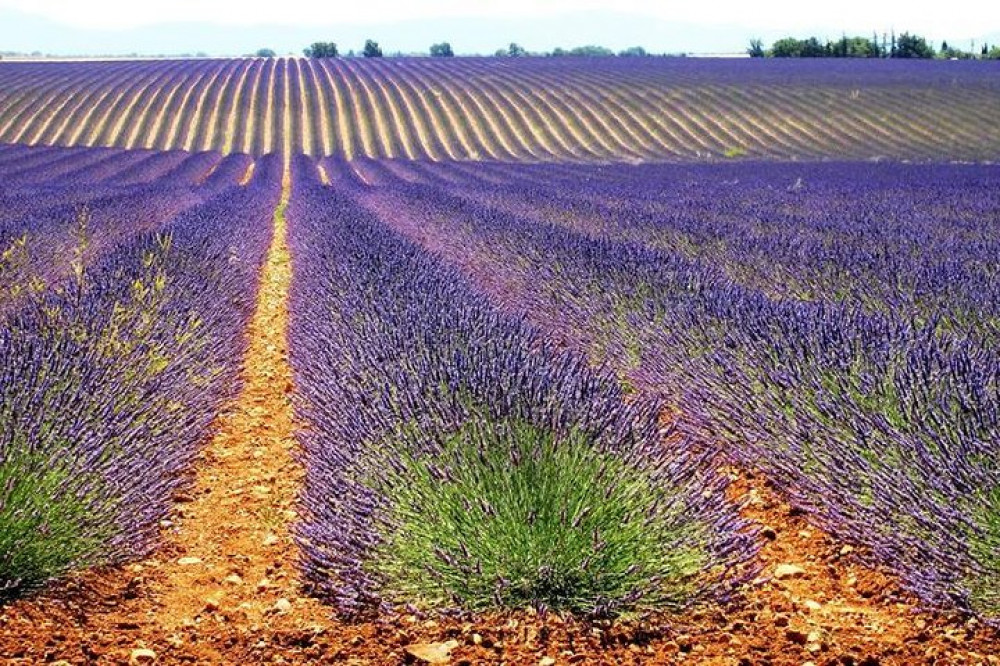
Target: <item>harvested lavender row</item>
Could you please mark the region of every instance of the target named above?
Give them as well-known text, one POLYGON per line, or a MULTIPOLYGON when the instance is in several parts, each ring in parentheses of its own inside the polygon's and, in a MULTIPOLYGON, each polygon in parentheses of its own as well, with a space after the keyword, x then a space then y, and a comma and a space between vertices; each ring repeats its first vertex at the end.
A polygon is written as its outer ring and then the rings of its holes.
POLYGON ((302 157, 294 163, 293 194, 288 212, 294 275, 291 297, 290 350, 297 389, 297 411, 307 426, 300 433, 307 476, 301 502, 305 517, 297 532, 304 554, 304 576, 314 593, 333 602, 341 615, 356 616, 403 604, 423 609, 476 611, 529 605, 603 616, 624 612, 682 608, 699 599, 723 597, 750 572, 743 566, 756 550, 756 538, 724 496, 725 482, 710 459, 679 444, 669 447, 657 421, 657 405, 643 400, 627 401, 619 383, 604 371, 589 369, 582 357, 557 350, 520 319, 501 314, 450 269, 380 223, 343 192, 320 184, 313 161, 302 157))
MULTIPOLYGON (((847 540, 867 546, 874 561, 892 568, 927 604, 962 608, 1000 619, 1000 600, 994 583, 1000 574, 1000 476, 995 460, 1000 452, 1000 361, 995 350, 968 337, 870 312, 862 304, 774 300, 758 289, 735 283, 716 259, 704 261, 634 243, 590 237, 532 216, 518 215, 451 195, 439 186, 410 185, 397 181, 384 188, 358 188, 357 194, 388 222, 457 265, 499 301, 572 345, 607 361, 645 393, 660 395, 673 404, 683 431, 705 441, 720 441, 736 460, 764 471, 818 524, 847 540)), ((997 276, 996 256, 979 258, 986 272, 997 276)), ((981 178, 993 177, 994 170, 982 169, 981 178)))
POLYGON ((0 595, 21 594, 73 569, 131 559, 147 553, 157 539, 159 521, 167 515, 170 499, 223 401, 233 394, 244 341, 243 332, 253 310, 256 280, 269 242, 269 221, 280 192, 281 160, 268 156, 259 163, 255 179, 246 187, 234 186, 207 202, 187 210, 157 231, 139 235, 78 273, 68 283, 15 312, 0 331, 0 595))

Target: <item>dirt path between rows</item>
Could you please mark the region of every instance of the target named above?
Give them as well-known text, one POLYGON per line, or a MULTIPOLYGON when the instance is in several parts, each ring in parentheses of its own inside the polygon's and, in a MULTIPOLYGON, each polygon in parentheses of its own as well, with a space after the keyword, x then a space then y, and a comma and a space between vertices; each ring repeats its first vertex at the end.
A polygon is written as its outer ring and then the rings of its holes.
POLYGON ((234 660, 272 661, 270 636, 291 636, 303 646, 330 625, 330 611, 314 599, 300 594, 296 573, 296 549, 289 530, 296 516, 294 505, 304 472, 294 458, 292 379, 287 347, 288 303, 291 269, 284 212, 291 192, 286 171, 281 201, 274 215, 273 239, 260 280, 257 307, 247 332, 249 347, 241 372, 242 388, 238 399, 220 416, 215 434, 196 460, 193 484, 179 497, 171 518, 162 524, 165 545, 156 557, 111 571, 86 574, 43 595, 39 600, 10 605, 0 616, 0 658, 38 664, 58 658, 78 663, 126 663, 154 659, 158 662, 234 664, 234 660))
POLYGON ((288 292, 292 277, 284 209, 290 194, 287 173, 281 203, 274 216, 274 236, 261 279, 257 310, 247 333, 250 345, 242 370, 243 388, 238 400, 220 417, 217 433, 197 460, 194 481, 163 528, 165 545, 153 559, 106 571, 86 572, 37 596, 0 608, 0 664, 276 664, 335 663, 358 666, 415 662, 412 645, 423 643, 451 647, 450 663, 552 666, 559 664, 668 664, 844 666, 979 664, 1000 665, 1000 639, 994 631, 962 618, 917 613, 915 601, 890 579, 858 563, 855 552, 813 528, 760 479, 734 474, 733 497, 747 502, 746 515, 767 528, 768 540, 761 553, 763 572, 728 608, 706 608, 657 622, 595 626, 522 613, 472 620, 418 618, 406 615, 363 624, 343 624, 334 619, 329 608, 302 594, 296 575, 296 551, 290 533, 303 472, 295 459, 294 422, 290 399, 293 387, 287 352, 288 292))

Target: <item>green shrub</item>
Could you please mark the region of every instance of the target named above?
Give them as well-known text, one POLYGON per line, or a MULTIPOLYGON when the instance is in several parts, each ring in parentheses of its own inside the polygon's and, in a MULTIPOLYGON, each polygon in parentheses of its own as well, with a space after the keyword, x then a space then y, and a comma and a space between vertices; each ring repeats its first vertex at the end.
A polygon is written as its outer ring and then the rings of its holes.
POLYGON ((96 512, 91 499, 99 493, 101 480, 95 475, 82 475, 67 467, 53 466, 51 457, 17 446, 0 463, 0 597, 37 586, 78 566, 98 563, 112 529, 111 513, 113 508, 105 502, 100 506, 108 512, 96 512))
POLYGON ((684 507, 656 484, 647 472, 637 469, 619 455, 605 452, 585 432, 573 431, 563 436, 524 422, 483 423, 474 421, 465 425, 442 444, 438 455, 419 455, 403 444, 385 446, 380 485, 393 502, 383 516, 387 534, 371 561, 371 571, 382 580, 384 599, 429 607, 454 606, 476 611, 532 606, 599 615, 683 606, 691 593, 690 582, 707 560, 697 546, 698 536, 676 519, 684 507))

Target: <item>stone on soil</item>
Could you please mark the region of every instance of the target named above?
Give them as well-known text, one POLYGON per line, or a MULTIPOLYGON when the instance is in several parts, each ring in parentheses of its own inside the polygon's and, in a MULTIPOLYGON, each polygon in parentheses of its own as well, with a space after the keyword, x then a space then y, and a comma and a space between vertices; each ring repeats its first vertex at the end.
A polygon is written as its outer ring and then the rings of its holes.
POLYGON ((130 665, 135 666, 146 664, 151 664, 155 662, 157 658, 156 652, 147 648, 140 648, 131 650, 130 661, 130 665))
POLYGON ((460 644, 454 640, 450 640, 443 643, 420 643, 410 645, 405 648, 405 652, 421 662, 431 664, 445 664, 450 662, 450 652, 460 644))
POLYGON ((802 567, 792 564, 781 564, 776 567, 774 571, 774 577, 779 580, 800 578, 805 576, 806 572, 802 567))

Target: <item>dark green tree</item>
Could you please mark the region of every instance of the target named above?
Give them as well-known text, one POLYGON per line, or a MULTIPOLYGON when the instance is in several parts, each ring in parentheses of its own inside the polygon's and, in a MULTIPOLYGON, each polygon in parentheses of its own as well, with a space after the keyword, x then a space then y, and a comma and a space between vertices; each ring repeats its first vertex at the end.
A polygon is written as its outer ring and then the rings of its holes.
POLYGON ((335 58, 339 56, 337 44, 333 42, 315 42, 302 51, 306 57, 315 58, 335 58))
POLYGON ((369 39, 365 42, 362 54, 365 58, 371 58, 382 57, 383 55, 382 49, 376 41, 369 39))
POLYGON ((272 58, 276 56, 276 52, 272 49, 268 48, 259 48, 255 53, 255 57, 268 58, 272 58))
POLYGON ((528 55, 527 50, 523 47, 516 43, 512 42, 508 47, 506 55, 510 57, 523 57, 528 55))
POLYGON ((624 49, 617 54, 621 57, 644 57, 648 56, 648 52, 641 46, 635 46, 624 49))
POLYGON ((788 57, 801 57, 802 53, 803 43, 799 40, 793 37, 787 37, 778 40, 773 43, 770 52, 773 57, 785 58, 788 57))
POLYGON ((449 42, 443 42, 431 45, 429 52, 432 57, 453 57, 454 53, 449 42))
POLYGON ((820 43, 818 39, 814 37, 811 37, 801 42, 801 49, 800 56, 809 58, 824 57, 831 55, 823 44, 820 43))
POLYGON ((935 54, 934 48, 928 44, 926 40, 922 37, 905 32, 895 41, 894 58, 922 59, 933 58, 935 54))
POLYGON ((766 55, 762 40, 758 38, 754 38, 750 40, 750 44, 746 51, 749 56, 756 58, 762 58, 766 55))

